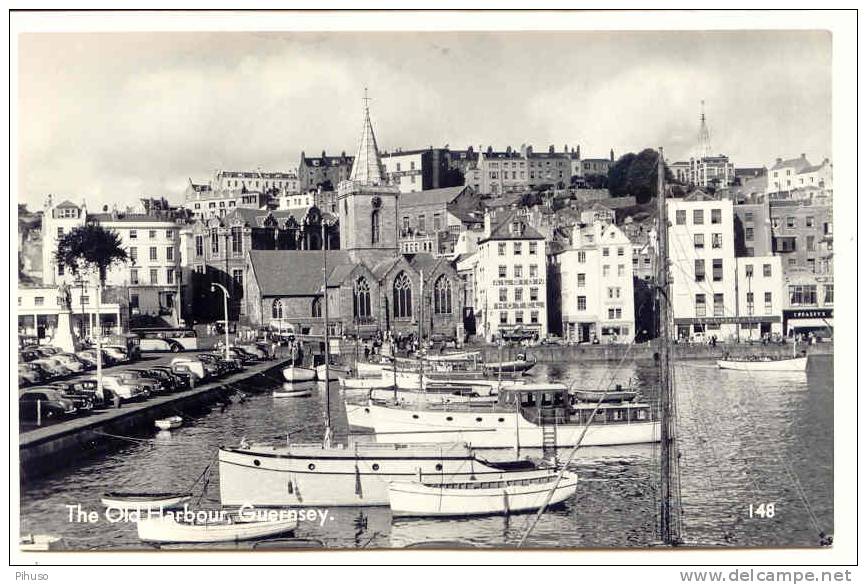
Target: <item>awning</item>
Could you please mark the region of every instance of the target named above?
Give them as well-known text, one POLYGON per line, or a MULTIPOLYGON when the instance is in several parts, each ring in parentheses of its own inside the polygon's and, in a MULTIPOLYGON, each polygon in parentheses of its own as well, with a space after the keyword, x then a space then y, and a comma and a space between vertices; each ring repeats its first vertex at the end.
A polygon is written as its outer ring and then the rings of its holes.
POLYGON ((806 318, 802 319, 788 319, 788 329, 811 328, 833 328, 833 318, 824 319, 812 318, 806 318))

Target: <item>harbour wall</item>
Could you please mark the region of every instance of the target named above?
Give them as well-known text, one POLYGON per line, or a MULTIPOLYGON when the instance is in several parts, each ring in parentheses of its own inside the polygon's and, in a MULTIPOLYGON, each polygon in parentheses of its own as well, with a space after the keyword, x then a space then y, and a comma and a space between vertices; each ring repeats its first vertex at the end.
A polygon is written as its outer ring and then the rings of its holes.
POLYGON ((281 372, 287 361, 274 361, 248 366, 242 371, 215 381, 202 384, 192 389, 167 395, 151 397, 147 401, 123 404, 121 408, 96 411, 89 414, 19 433, 19 467, 22 480, 48 474, 69 464, 78 463, 84 458, 93 457, 135 440, 136 435, 140 436, 143 430, 154 429, 154 420, 177 415, 185 417, 203 412, 211 406, 225 400, 228 393, 232 392, 242 383, 247 385, 270 378, 282 377, 281 372))

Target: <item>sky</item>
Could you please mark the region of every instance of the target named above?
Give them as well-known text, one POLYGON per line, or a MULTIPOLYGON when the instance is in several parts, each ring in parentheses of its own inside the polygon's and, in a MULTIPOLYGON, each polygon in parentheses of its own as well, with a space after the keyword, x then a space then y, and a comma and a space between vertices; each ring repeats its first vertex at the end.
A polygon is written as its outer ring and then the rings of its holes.
POLYGON ((517 148, 526 143, 538 150, 580 145, 583 157, 596 158, 663 145, 669 162, 696 154, 701 99, 705 101, 713 151, 729 155, 736 166, 761 166, 805 153, 814 165, 831 154, 831 34, 821 31, 603 32, 545 32, 177 33, 25 33, 19 38, 18 121, 19 202, 39 210, 48 193, 92 206, 131 204, 141 196, 165 197, 178 204, 189 179, 205 183, 217 169, 284 171, 297 168, 301 151, 353 154, 361 128, 363 90, 369 88, 371 113, 380 150, 420 148, 431 146, 517 148))

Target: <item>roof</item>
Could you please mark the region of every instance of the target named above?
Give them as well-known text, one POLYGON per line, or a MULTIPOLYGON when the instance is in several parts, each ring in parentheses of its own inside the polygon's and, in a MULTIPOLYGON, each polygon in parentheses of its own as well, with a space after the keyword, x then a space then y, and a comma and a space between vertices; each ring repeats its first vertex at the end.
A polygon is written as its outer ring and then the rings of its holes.
POLYGON ((805 167, 811 166, 810 162, 806 159, 805 155, 800 157, 791 159, 783 160, 779 159, 770 170, 776 170, 787 167, 794 167, 799 170, 805 167))
POLYGON ((175 220, 169 216, 160 216, 143 214, 125 213, 97 213, 88 215, 88 220, 107 223, 147 223, 176 224, 175 220))
POLYGON ((436 205, 437 204, 447 204, 452 202, 460 196, 470 186, 459 186, 426 190, 400 194, 398 200, 399 206, 436 205))
POLYGON ((306 156, 302 158, 302 163, 306 166, 324 167, 346 165, 352 165, 354 160, 352 156, 339 155, 339 156, 307 157, 306 156))
POLYGON ((480 244, 486 241, 493 240, 544 240, 544 237, 524 220, 518 217, 514 211, 507 215, 504 221, 492 229, 490 236, 481 240, 480 244), (522 228, 519 233, 514 233, 511 227, 514 222, 520 223, 522 228))
POLYGON ((799 170, 797 174, 802 174, 814 172, 819 170, 825 166, 825 163, 817 165, 809 165, 799 170))
POLYGON ((60 203, 55 206, 57 208, 76 208, 76 209, 80 206, 75 205, 75 204, 68 200, 64 200, 64 201, 60 203))
POLYGON ((365 101, 363 126, 349 180, 363 185, 372 186, 384 185, 386 181, 382 169, 382 164, 379 154, 375 136, 370 118, 365 89, 365 101))
MULTIPOLYGON (((322 251, 275 250, 250 250, 249 254, 253 275, 257 282, 261 296, 315 296, 321 294, 323 276, 322 269, 323 255, 322 251)), ((348 252, 344 250, 332 250, 326 252, 329 268, 328 287, 339 286, 348 275, 343 266, 354 267, 349 258, 348 252)))

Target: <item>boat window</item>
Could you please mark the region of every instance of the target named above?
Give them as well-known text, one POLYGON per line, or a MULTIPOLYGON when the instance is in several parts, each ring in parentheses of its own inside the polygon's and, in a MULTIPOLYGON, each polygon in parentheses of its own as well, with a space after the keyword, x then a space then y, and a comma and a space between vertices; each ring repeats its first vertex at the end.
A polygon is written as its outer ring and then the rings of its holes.
POLYGON ((380 468, 379 464, 375 463, 372 466, 373 471, 378 471, 380 468))
POLYGON ((483 419, 480 417, 476 417, 476 422, 482 422, 483 419))
POLYGON ((505 422, 505 419, 503 417, 499 417, 498 420, 498 422, 505 422))
POLYGON ((437 471, 442 471, 443 467, 442 464, 436 464, 435 469, 437 471))
POLYGON ((253 462, 254 465, 258 467, 258 466, 262 465, 261 464, 260 460, 256 459, 254 459, 253 462))
POLYGON ((449 421, 453 421, 453 417, 449 416, 445 418, 447 419, 445 420, 449 421))
POLYGON ((645 420, 647 415, 646 411, 644 410, 639 410, 637 414, 638 421, 639 420, 645 420))
POLYGON ((416 414, 413 414, 412 417, 413 419, 417 419, 420 417, 416 414))
POLYGON ((312 463, 308 465, 308 469, 312 471, 313 470, 315 469, 316 465, 312 463))
POLYGON ((370 411, 371 410, 367 407, 365 407, 364 410, 365 413, 369 413, 370 411))

